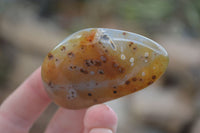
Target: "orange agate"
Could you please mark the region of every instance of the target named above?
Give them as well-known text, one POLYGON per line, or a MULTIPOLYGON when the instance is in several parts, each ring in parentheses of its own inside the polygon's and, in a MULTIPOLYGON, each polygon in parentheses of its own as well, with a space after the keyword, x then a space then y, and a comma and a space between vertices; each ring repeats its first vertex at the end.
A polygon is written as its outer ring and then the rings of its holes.
POLYGON ((164 48, 155 42, 147 38, 137 34, 119 30, 99 28, 88 29, 82 30, 71 35, 49 52, 45 58, 42 67, 42 78, 46 89, 49 95, 55 103, 65 108, 74 109, 79 109, 88 107, 95 104, 101 103, 121 97, 132 93, 142 89, 148 86, 157 80, 165 71, 168 65, 168 54, 164 48))

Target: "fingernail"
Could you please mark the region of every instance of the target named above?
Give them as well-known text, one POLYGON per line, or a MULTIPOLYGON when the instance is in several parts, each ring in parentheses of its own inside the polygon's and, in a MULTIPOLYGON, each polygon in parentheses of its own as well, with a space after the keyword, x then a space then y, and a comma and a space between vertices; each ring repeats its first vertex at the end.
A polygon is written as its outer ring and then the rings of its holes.
POLYGON ((96 128, 92 129, 89 133, 113 133, 112 130, 105 128, 96 128))

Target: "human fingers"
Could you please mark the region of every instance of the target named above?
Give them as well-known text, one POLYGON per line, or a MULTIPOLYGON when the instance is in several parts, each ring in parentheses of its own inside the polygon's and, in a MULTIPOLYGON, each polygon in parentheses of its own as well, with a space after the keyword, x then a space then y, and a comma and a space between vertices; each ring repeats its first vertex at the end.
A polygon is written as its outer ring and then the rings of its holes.
POLYGON ((29 130, 33 123, 39 116, 44 110, 48 105, 50 102, 50 100, 45 92, 42 84, 41 73, 41 68, 39 68, 23 83, 5 100, 0 107, 0 132, 5 133, 25 133, 29 130))
POLYGON ((99 104, 99 105, 92 106, 92 107, 88 109, 85 115, 84 122, 84 133, 114 133, 116 132, 117 124, 117 117, 114 111, 109 107, 103 104, 99 104))
POLYGON ((95 133, 99 132, 104 133, 113 133, 116 131, 117 119, 117 118, 114 112, 107 106, 103 104, 99 105, 95 105, 95 106, 88 109, 86 113, 86 109, 78 110, 71 110, 60 108, 56 113, 49 124, 47 128, 45 133, 57 133, 55 132, 63 133, 67 132, 72 133, 90 133, 95 133))
POLYGON ((87 109, 77 110, 72 110, 61 108, 60 107, 50 122, 47 128, 45 133, 81 133, 83 129, 83 120, 86 110, 87 109))

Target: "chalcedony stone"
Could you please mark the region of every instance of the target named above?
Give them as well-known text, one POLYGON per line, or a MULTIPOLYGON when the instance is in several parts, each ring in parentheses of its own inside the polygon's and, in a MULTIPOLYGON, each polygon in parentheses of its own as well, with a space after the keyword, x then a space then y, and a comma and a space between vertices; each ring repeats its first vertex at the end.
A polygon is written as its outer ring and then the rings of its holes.
POLYGON ((46 56, 42 65, 42 77, 45 88, 49 95, 55 103, 65 108, 72 109, 79 109, 88 107, 95 104, 101 103, 121 97, 132 93, 142 89, 148 86, 157 80, 165 71, 168 65, 168 55, 165 49, 157 43, 143 36, 130 32, 112 29, 98 28, 91 28, 79 31, 69 36, 59 44, 46 56))

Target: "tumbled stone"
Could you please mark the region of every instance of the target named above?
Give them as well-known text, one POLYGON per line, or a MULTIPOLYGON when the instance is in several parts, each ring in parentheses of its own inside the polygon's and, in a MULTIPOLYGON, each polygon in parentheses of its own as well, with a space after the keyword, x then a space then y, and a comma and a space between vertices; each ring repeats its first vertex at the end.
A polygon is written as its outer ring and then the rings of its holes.
POLYGON ((99 28, 91 28, 79 31, 71 35, 59 44, 51 51, 47 55, 44 60, 42 67, 42 78, 46 89, 49 95, 55 103, 63 107, 71 109, 79 109, 88 107, 95 104, 101 103, 121 97, 132 93, 142 89, 148 86, 157 80, 166 70, 168 63, 168 55, 165 49, 157 43, 147 38, 137 34, 119 30, 99 28))

